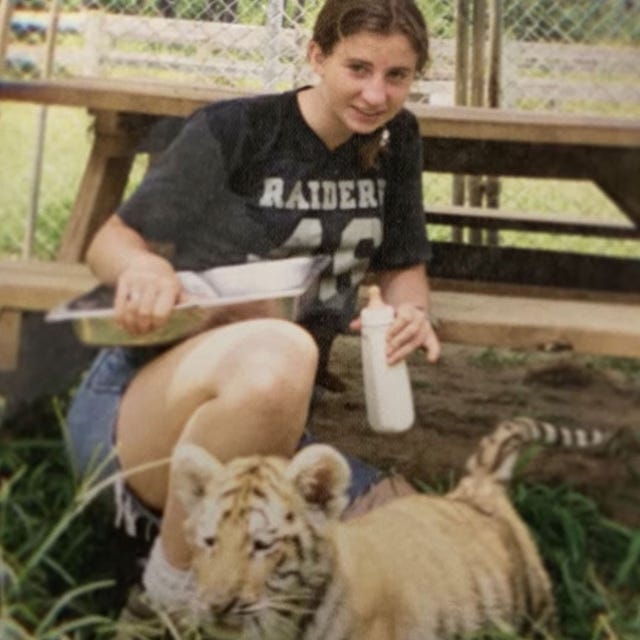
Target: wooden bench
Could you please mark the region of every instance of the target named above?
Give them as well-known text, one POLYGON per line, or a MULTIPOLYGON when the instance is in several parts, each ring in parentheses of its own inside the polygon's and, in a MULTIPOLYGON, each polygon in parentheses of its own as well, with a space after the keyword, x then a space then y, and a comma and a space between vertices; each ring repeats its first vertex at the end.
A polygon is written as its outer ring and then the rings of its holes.
POLYGON ((575 216, 546 215, 467 206, 444 206, 428 205, 426 209, 426 219, 428 224, 473 228, 530 232, 543 232, 559 234, 590 236, 609 238, 640 240, 640 228, 629 221, 619 220, 606 221, 590 220, 575 216))
POLYGON ((570 350, 578 353, 597 354, 636 358, 640 358, 640 293, 616 295, 611 293, 495 283, 443 280, 434 277, 432 281, 432 303, 438 334, 443 342, 533 350, 570 350))
POLYGON ((0 370, 13 370, 18 366, 20 353, 21 320, 23 312, 45 312, 64 301, 88 291, 97 282, 85 264, 72 263, 23 261, 25 260, 0 260, 0 370))
MULTIPOLYGON (((585 353, 640 357, 640 295, 599 294, 537 287, 511 287, 488 283, 468 283, 434 279, 432 299, 433 313, 437 321, 439 335, 444 342, 507 347, 532 350, 554 348, 563 348, 585 353)), ((58 304, 87 291, 97 283, 84 264, 2 261, 0 265, 0 369, 14 369, 19 363, 20 314, 25 311, 45 312, 58 304)))

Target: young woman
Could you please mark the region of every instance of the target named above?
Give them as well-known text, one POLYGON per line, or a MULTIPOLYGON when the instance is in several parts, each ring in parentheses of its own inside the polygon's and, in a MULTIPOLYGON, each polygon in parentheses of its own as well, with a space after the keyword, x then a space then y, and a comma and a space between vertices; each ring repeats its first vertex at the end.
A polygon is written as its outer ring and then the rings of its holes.
MULTIPOLYGON (((428 39, 423 17, 412 0, 327 0, 316 21, 308 58, 320 81, 314 86, 280 94, 215 103, 195 113, 134 193, 96 234, 86 257, 100 280, 116 287, 115 309, 118 320, 129 332, 140 335, 163 324, 183 294, 176 271, 288 256, 326 254, 333 260, 322 279, 320 297, 299 324, 272 318, 250 318, 213 328, 176 344, 158 349, 107 349, 100 354, 78 392, 69 415, 72 450, 80 470, 109 453, 115 440, 114 464, 125 470, 169 457, 177 442, 196 442, 223 460, 256 453, 289 456, 300 446, 312 394, 318 355, 313 329, 345 330, 353 319, 356 289, 366 270, 375 274, 385 300, 396 308, 396 318, 388 336, 388 361, 393 363, 422 347, 430 361, 437 360, 441 345, 428 319, 429 293, 425 264, 429 257, 421 194, 421 143, 415 118, 403 107, 413 80, 428 60, 428 39), (150 251, 151 242, 172 245, 170 260, 150 251)), ((118 496, 119 508, 130 524, 148 511, 162 513, 161 532, 153 547, 143 580, 147 596, 156 608, 177 611, 192 597, 188 550, 182 535, 183 513, 168 484, 167 464, 129 475, 118 496)), ((375 471, 354 461, 351 497, 370 501, 388 489, 375 471)))

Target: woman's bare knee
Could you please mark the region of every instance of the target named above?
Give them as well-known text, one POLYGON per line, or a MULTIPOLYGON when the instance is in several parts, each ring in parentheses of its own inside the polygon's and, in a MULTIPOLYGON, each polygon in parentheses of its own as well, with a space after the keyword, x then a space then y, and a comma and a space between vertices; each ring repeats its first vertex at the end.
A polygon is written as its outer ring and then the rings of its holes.
POLYGON ((309 393, 314 377, 318 358, 318 350, 310 335, 295 325, 285 325, 284 327, 276 326, 273 331, 268 331, 257 339, 246 341, 238 355, 239 380, 233 382, 239 383, 242 391, 248 395, 255 393, 261 396, 263 400, 268 402, 268 396, 293 396, 299 393, 309 393))
POLYGON ((223 335, 214 332, 209 338, 204 337, 191 356, 182 363, 181 370, 191 369, 190 377, 194 385, 203 385, 214 395, 235 390, 245 394, 271 392, 282 381, 287 381, 294 387, 308 388, 313 379, 317 365, 318 349, 310 334, 295 324, 276 320, 258 320, 233 327, 223 335), (222 339, 224 346, 219 347, 222 339))
POLYGON ((230 431, 227 442, 247 440, 255 446, 256 452, 285 454, 293 452, 305 426, 317 363, 317 349, 310 335, 294 325, 276 325, 263 327, 257 339, 249 334, 233 355, 234 362, 225 370, 224 380, 212 384, 210 401, 201 403, 199 410, 194 413, 181 439, 196 441, 215 451, 219 444, 220 429, 230 431), (218 419, 225 415, 226 423, 222 425, 218 419))
MULTIPOLYGON (((140 372, 124 396, 118 423, 118 447, 121 462, 125 469, 169 456, 178 439, 193 439, 223 458, 262 452, 286 455, 293 451, 305 425, 317 361, 317 349, 311 336, 295 324, 276 320, 257 320, 213 330, 200 335, 167 352, 140 372)), ((138 476, 131 481, 153 505, 164 493, 166 469, 159 469, 138 476)))

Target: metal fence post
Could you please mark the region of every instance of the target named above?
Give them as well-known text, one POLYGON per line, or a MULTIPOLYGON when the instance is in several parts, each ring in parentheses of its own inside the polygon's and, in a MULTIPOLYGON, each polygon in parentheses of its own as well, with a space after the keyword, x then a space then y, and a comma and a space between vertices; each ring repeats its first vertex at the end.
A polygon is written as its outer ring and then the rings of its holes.
MULTIPOLYGON (((492 0, 490 18, 489 41, 489 57, 487 91, 487 105, 492 108, 499 108, 501 101, 502 48, 503 24, 503 0, 492 0)), ((500 178, 496 176, 486 176, 486 203, 489 208, 499 208, 500 202, 500 178)), ((499 231, 489 229, 487 233, 487 244, 492 245, 499 245, 499 231)))
MULTIPOLYGON (((23 259, 32 257, 40 195, 42 170, 48 110, 47 106, 40 106, 38 114, 38 122, 31 182, 30 200, 22 251, 23 259)), ((44 60, 41 74, 44 79, 50 78, 53 69, 55 46, 58 30, 59 16, 62 4, 61 0, 52 0, 47 25, 44 60)))
POLYGON ((0 74, 5 71, 6 59, 6 54, 8 49, 10 30, 10 24, 14 6, 14 0, 0 0, 0 74))
MULTIPOLYGON (((473 17, 471 51, 472 55, 471 64, 471 75, 470 102, 471 106, 480 107, 485 105, 485 45, 487 0, 473 0, 473 17)), ((484 195, 484 178, 480 176, 470 176, 469 181, 469 202, 471 206, 478 207, 482 206, 484 195)), ((482 230, 474 228, 470 230, 470 243, 475 244, 482 244, 482 230)))
POLYGON ((265 49, 266 53, 264 80, 264 88, 268 91, 275 91, 280 71, 281 43, 281 31, 283 27, 284 9, 284 0, 269 0, 266 10, 266 22, 267 26, 266 33, 267 41, 265 49))
MULTIPOLYGON (((456 15, 456 27, 455 88, 455 105, 464 106, 468 105, 469 75, 469 41, 470 19, 470 0, 457 0, 456 15)), ((452 186, 452 203, 457 206, 464 206, 466 199, 466 177, 462 175, 454 175, 452 186)), ((463 229, 455 226, 452 230, 452 241, 457 242, 463 242, 463 229)))

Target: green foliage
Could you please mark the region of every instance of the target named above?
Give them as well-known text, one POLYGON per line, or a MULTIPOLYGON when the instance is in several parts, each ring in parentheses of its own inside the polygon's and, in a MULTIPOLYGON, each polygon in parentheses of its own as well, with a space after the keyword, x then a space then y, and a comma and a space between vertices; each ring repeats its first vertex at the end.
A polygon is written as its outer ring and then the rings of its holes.
MULTIPOLYGON (((78 484, 69 469, 60 432, 66 399, 55 398, 25 408, 19 415, 3 425, 0 435, 0 637, 4 639, 55 640, 101 639, 107 635, 121 606, 138 549, 127 538, 117 536, 111 524, 111 509, 102 501, 87 502, 90 490, 86 483, 78 484)), ((640 532, 604 517, 591 499, 564 486, 516 483, 512 492, 515 505, 535 535, 556 588, 561 630, 558 636, 544 640, 637 640, 640 636, 640 532)), ((478 635, 473 640, 520 640, 503 630, 478 635)), ((434 490, 440 493, 451 486, 450 479, 434 490)))
POLYGON ((610 520, 603 516, 591 499, 566 487, 521 484, 514 489, 514 500, 516 507, 535 534, 555 585, 563 637, 569 638, 634 640, 640 636, 640 532, 610 520))
POLYGON ((631 382, 636 382, 640 383, 640 359, 636 358, 629 358, 609 356, 594 356, 589 359, 593 366, 601 368, 608 368, 622 373, 627 380, 631 382))
MULTIPOLYGON (((36 256, 43 259, 52 257, 57 250, 63 226, 69 216, 72 202, 80 180, 90 143, 90 116, 81 110, 59 107, 47 110, 45 148, 41 186, 38 197, 35 245, 36 256)), ((28 212, 30 207, 31 181, 35 165, 36 132, 40 125, 42 114, 39 107, 8 102, 0 105, 0 147, 4 151, 0 155, 0 256, 20 254, 22 247, 28 212)))
POLYGON ((430 38, 454 38, 456 30, 455 19, 455 3, 451 2, 434 2, 431 0, 418 0, 417 3, 421 10, 427 23, 430 38))
POLYGON ((68 466, 64 448, 56 424, 60 425, 61 401, 55 398, 51 403, 27 407, 18 420, 13 420, 4 425, 1 435, 0 458, 0 637, 35 640, 58 640, 103 637, 112 625, 111 619, 117 599, 115 592, 114 560, 117 556, 114 544, 117 540, 110 522, 111 512, 104 501, 96 500, 86 504, 90 493, 88 484, 77 485, 68 466))
POLYGON ((531 356, 530 352, 502 349, 493 347, 489 347, 481 350, 469 357, 470 364, 479 368, 492 369, 496 369, 525 363, 531 356))

